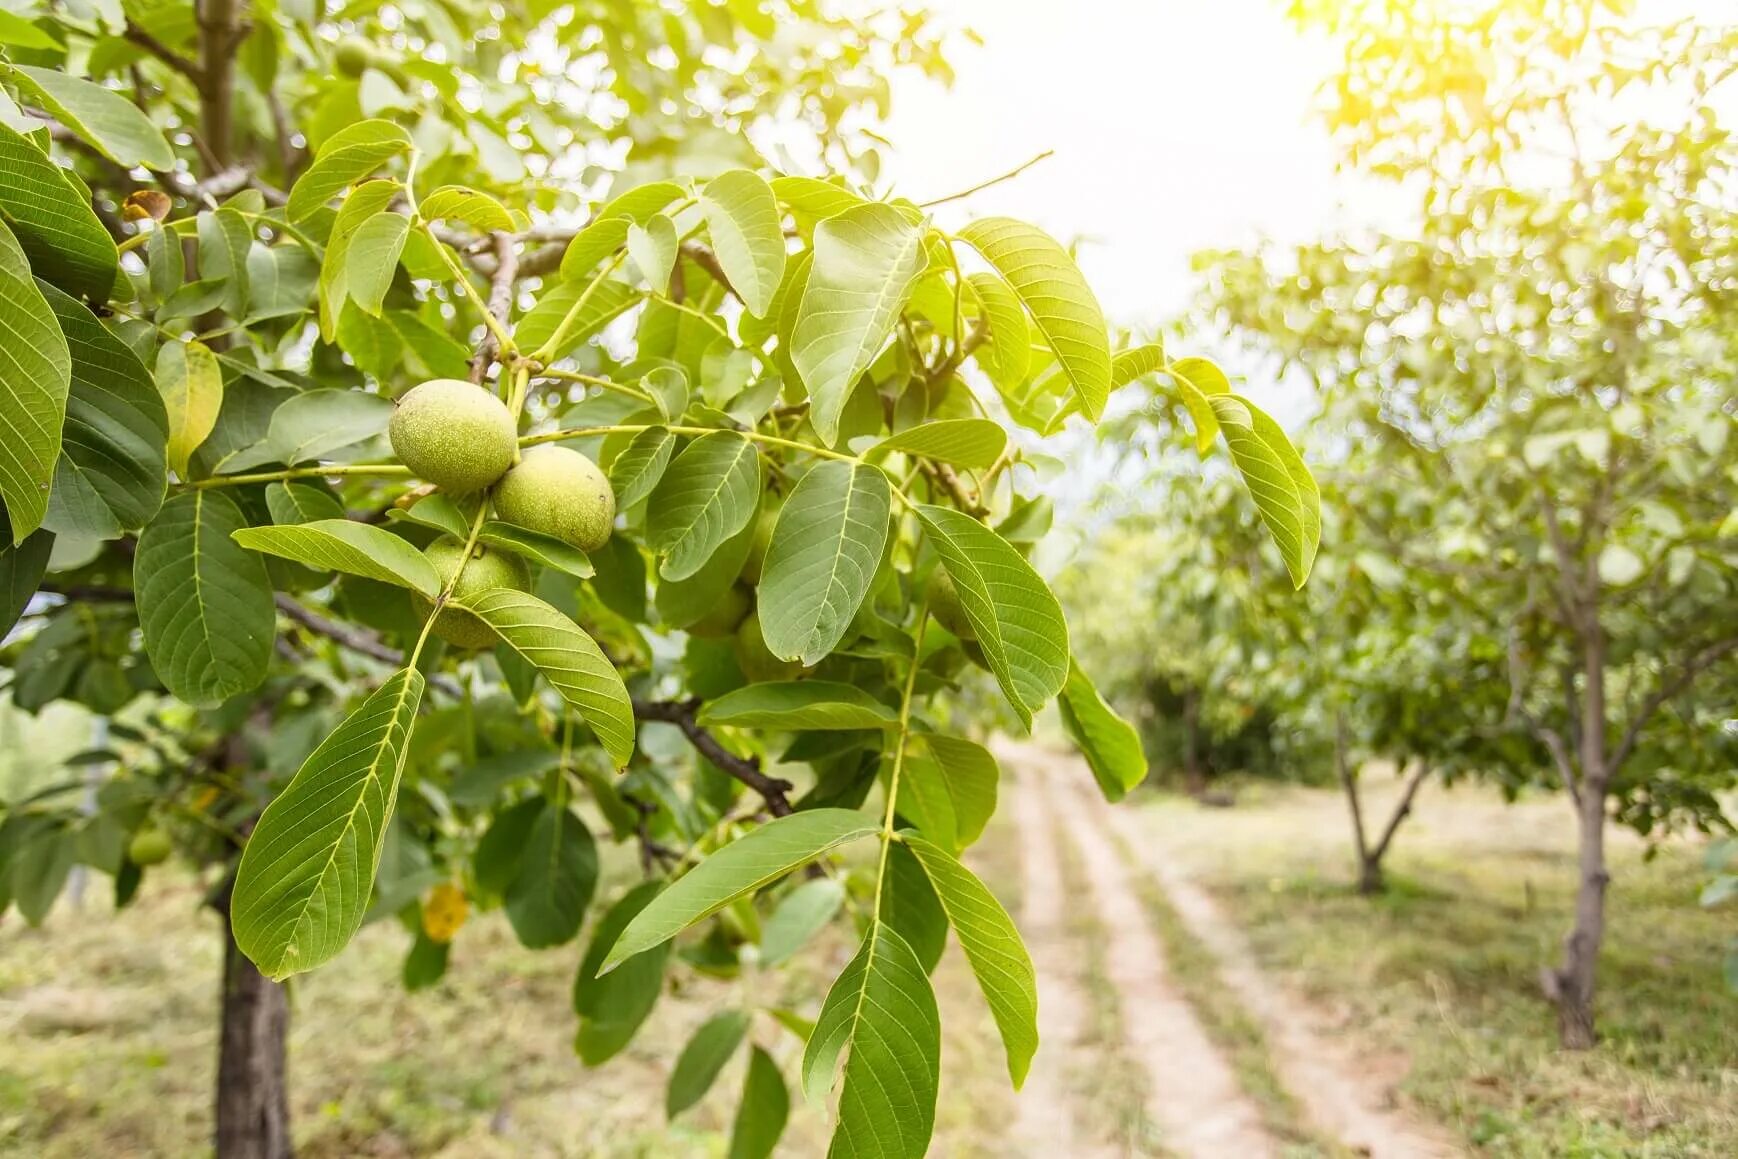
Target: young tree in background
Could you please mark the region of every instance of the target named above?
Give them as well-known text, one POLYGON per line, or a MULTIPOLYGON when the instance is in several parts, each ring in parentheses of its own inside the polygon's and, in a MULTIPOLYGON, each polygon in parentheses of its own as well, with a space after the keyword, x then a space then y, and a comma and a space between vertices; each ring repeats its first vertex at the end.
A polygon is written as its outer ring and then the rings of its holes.
POLYGON ((1609 880, 1603 840, 1610 816, 1649 834, 1679 824, 1726 826, 1715 794, 1733 783, 1728 741, 1719 730, 1738 694, 1738 638, 1730 615, 1738 589, 1732 384, 1738 316, 1730 278, 1738 225, 1728 193, 1738 152, 1711 104, 1738 64, 1738 32, 1696 25, 1638 26, 1625 4, 1564 0, 1458 8, 1374 0, 1354 5, 1297 3, 1298 16, 1342 36, 1345 68, 1327 90, 1329 119, 1352 166, 1419 192, 1416 232, 1335 237, 1293 251, 1212 255, 1205 263, 1211 306, 1241 341, 1311 374, 1330 400, 1350 399, 1356 412, 1339 437, 1380 447, 1391 491, 1423 497, 1388 544, 1411 592, 1452 592, 1475 632, 1504 642, 1508 718, 1536 738, 1574 809, 1581 841, 1576 915, 1559 964, 1543 973, 1567 1047, 1592 1046, 1596 971, 1609 880))

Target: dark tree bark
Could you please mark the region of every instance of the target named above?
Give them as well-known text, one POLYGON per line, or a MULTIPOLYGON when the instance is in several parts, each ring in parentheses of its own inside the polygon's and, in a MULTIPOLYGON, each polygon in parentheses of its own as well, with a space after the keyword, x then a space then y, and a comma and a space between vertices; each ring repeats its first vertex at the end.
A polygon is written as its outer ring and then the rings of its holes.
POLYGON ((1400 826, 1411 813, 1416 795, 1431 770, 1428 762, 1419 759, 1408 775, 1400 796, 1378 839, 1372 845, 1368 840, 1359 788, 1348 758, 1344 718, 1342 713, 1336 716, 1334 761, 1336 774, 1348 801, 1358 865, 1357 889, 1361 895, 1370 896, 1383 892, 1386 887, 1383 861, 1400 826))
POLYGON ((287 1083, 287 1048, 289 1012, 286 988, 262 975, 238 948, 229 923, 230 881, 211 902, 223 919, 225 946, 218 1069, 216 1086, 214 1147, 217 1159, 291 1159, 292 1150, 287 1083))
POLYGON ((1606 802, 1611 774, 1606 745, 1605 642, 1597 617, 1590 617, 1583 648, 1583 678, 1586 684, 1578 733, 1580 776, 1574 799, 1579 833, 1578 880, 1574 922, 1565 941, 1562 965, 1545 973, 1544 989, 1556 1008, 1561 1044, 1568 1049, 1589 1049, 1596 1044, 1594 1005, 1597 962, 1604 935, 1606 894, 1610 879, 1605 853, 1606 802))
POLYGON ((1199 713, 1199 693, 1191 687, 1184 693, 1182 711, 1184 732, 1183 743, 1183 757, 1185 788, 1190 795, 1201 799, 1206 793, 1206 779, 1201 760, 1199 713))

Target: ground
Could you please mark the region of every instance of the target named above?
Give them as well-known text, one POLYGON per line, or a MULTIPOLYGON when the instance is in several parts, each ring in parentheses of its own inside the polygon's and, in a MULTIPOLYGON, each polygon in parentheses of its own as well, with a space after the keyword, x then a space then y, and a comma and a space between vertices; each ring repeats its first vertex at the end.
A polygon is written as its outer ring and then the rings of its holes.
MULTIPOLYGON (((993 1025, 956 949, 935 977, 945 1027, 935 1155, 1205 1155, 1418 1154, 1715 1156, 1738 1153, 1738 1003, 1719 980, 1726 918, 1696 909, 1696 850, 1674 844, 1647 862, 1637 841, 1616 841, 1611 929, 1600 1001, 1605 1043, 1589 1055, 1559 1053, 1534 978, 1561 938, 1572 880, 1571 821, 1558 800, 1509 805, 1477 789, 1428 793, 1396 842, 1391 895, 1374 901, 1351 894, 1348 828, 1338 795, 1309 789, 1246 789, 1233 809, 1210 809, 1148 791, 1106 808, 1078 763, 1029 748, 1005 748, 1004 807, 972 861, 1025 927, 1039 969, 1043 1044, 1024 1093, 1010 1093, 993 1025)), ((499 915, 480 915, 461 933, 448 979, 432 992, 405 996, 397 981, 406 935, 391 924, 368 927, 340 960, 298 983, 293 994, 292 1093, 302 1155, 722 1156, 742 1072, 740 1056, 701 1105, 667 1125, 661 1099, 671 1061, 695 1026, 726 1004, 785 1002, 811 1014, 851 950, 845 929, 809 946, 792 974, 731 984, 685 976, 627 1053, 593 1071, 573 1058, 568 996, 579 947, 537 953, 518 948, 499 915)), ((0 922, 0 1155, 198 1155, 207 1139, 219 941, 190 875, 156 878, 133 908, 112 914, 96 887, 80 911, 63 904, 42 932, 0 922)), ((796 1098, 782 1156, 822 1153, 825 1109, 796 1098)), ((764 1017, 751 1032, 794 1074, 798 1042, 764 1017)), ((609 889, 634 879, 626 863, 612 867, 609 889)))

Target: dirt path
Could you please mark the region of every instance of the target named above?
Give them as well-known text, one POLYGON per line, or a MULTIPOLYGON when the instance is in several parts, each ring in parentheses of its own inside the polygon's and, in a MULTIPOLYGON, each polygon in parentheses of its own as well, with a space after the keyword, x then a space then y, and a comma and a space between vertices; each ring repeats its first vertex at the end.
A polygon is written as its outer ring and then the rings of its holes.
POLYGON ((1022 851, 1022 898, 1019 926, 1038 972, 1040 1049, 1017 1101, 1017 1121, 1010 1135, 1029 1159, 1061 1159, 1065 1156, 1098 1159, 1111 1153, 1093 1140, 1068 1098, 1065 1068, 1086 1028, 1088 1002, 1078 978, 1079 955, 1068 945, 1067 908, 1054 831, 1034 777, 1027 775, 1016 782, 1014 803, 1022 851))
MULTIPOLYGON (((1229 1065, 1207 1036, 1191 1007, 1167 981, 1164 957, 1131 882, 1129 871, 1107 838, 1088 801, 1070 782, 1091 786, 1090 774, 1067 766, 1060 758, 1031 747, 1005 748, 1001 754, 1019 770, 1023 803, 1040 794, 1044 811, 1054 816, 1079 855, 1090 884, 1090 899, 1108 940, 1104 950, 1109 980, 1117 989, 1123 1017, 1123 1039, 1129 1054, 1148 1074, 1148 1114, 1160 1127, 1166 1148, 1180 1155, 1217 1159, 1227 1156, 1254 1159, 1276 1155, 1277 1149, 1260 1124, 1258 1111, 1241 1090, 1229 1065)), ((1048 827, 1022 824, 1029 866, 1038 829, 1048 827)))
POLYGON ((1392 1083, 1351 1050, 1314 1010, 1274 982, 1257 964, 1244 934, 1224 917, 1215 901, 1142 832, 1136 815, 1098 803, 1097 811, 1123 835, 1124 843, 1158 883, 1185 925, 1218 961, 1220 977, 1246 1011, 1261 1025, 1276 1073, 1319 1131, 1374 1159, 1429 1159, 1457 1154, 1455 1147, 1440 1133, 1416 1121, 1393 1104, 1392 1083))

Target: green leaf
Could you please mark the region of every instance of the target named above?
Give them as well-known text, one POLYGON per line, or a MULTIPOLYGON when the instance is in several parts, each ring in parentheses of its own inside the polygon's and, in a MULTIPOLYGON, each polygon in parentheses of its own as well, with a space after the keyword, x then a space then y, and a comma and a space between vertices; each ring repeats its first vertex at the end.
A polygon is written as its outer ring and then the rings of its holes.
POLYGON ((903 842, 895 842, 887 851, 887 868, 882 883, 876 914, 879 920, 898 933, 910 947, 926 974, 933 974, 946 948, 949 927, 946 914, 923 868, 903 842))
POLYGON ((878 831, 878 825, 863 814, 850 810, 822 808, 802 811, 768 822, 711 854, 669 886, 636 915, 606 956, 603 967, 606 971, 634 955, 665 942, 693 924, 713 914, 740 897, 753 892, 842 845, 878 831))
POLYGON ((593 287, 588 283, 559 283, 542 291, 534 307, 522 318, 514 329, 515 342, 524 350, 538 350, 551 338, 569 311, 589 289, 590 294, 574 323, 567 331, 561 346, 550 354, 551 361, 566 356, 640 299, 641 295, 624 282, 605 279, 593 287))
POLYGON ((244 848, 231 901, 231 921, 237 945, 267 975, 277 980, 317 967, 336 956, 359 928, 367 908, 403 770, 409 738, 424 689, 423 676, 412 668, 395 673, 334 730, 308 757, 288 786, 268 805, 244 848))
POLYGON ((1123 350, 1115 354, 1112 361, 1111 388, 1113 392, 1137 380, 1164 368, 1166 363, 1164 346, 1160 343, 1155 342, 1123 350))
MULTIPOLYGON (((590 280, 598 263, 625 244, 629 224, 644 224, 684 194, 682 187, 672 182, 653 182, 629 190, 602 207, 588 226, 573 238, 564 254, 560 269, 562 281, 590 280)), ((524 341, 519 344, 527 349, 534 349, 538 343, 524 341)))
POLYGON ((62 46, 58 41, 24 17, 8 11, 0 14, 0 42, 20 48, 46 50, 59 50, 62 46))
POLYGON ((1263 521, 1279 549, 1295 587, 1301 588, 1310 573, 1319 544, 1321 525, 1319 492, 1312 476, 1280 426, 1247 400, 1235 395, 1214 395, 1209 400, 1234 462, 1247 484, 1263 521))
POLYGON ((286 214, 291 223, 299 223, 311 217, 341 191, 373 174, 390 159, 411 151, 413 144, 408 132, 394 122, 370 118, 346 127, 323 142, 313 164, 299 177, 290 191, 286 214))
POLYGON ((909 800, 902 794, 900 808, 931 840, 955 852, 977 841, 996 807, 999 773, 994 757, 980 745, 966 739, 938 734, 926 734, 912 739, 913 747, 921 751, 906 753, 905 779, 909 800))
POLYGON ((770 1054, 758 1046, 753 1046, 751 1053, 741 1102, 733 1124, 728 1159, 770 1159, 786 1124, 789 1112, 789 1094, 782 1076, 770 1054))
POLYGON ((540 812, 526 839, 517 875, 504 894, 505 911, 518 939, 527 948, 538 949, 562 945, 576 937, 597 882, 599 863, 595 841, 579 817, 570 809, 551 802, 540 812))
POLYGON ((22 93, 109 159, 127 167, 142 166, 162 172, 174 170, 176 161, 174 152, 149 117, 128 98, 115 91, 60 70, 16 65, 11 72, 22 93))
POLYGON ((625 510, 652 493, 662 478, 671 459, 677 440, 665 427, 655 426, 639 432, 611 463, 609 474, 619 509, 625 510))
POLYGON ((959 593, 960 602, 1006 698, 1029 730, 1033 713, 1062 688, 1068 675, 1068 629, 1058 601, 1024 557, 1000 536, 963 513, 924 504, 916 510, 959 593))
POLYGON ((812 666, 832 652, 851 625, 876 574, 887 539, 891 505, 891 486, 880 468, 830 459, 815 466, 799 481, 780 512, 766 553, 760 590, 761 626, 765 643, 775 656, 812 666))
POLYGON ((53 534, 40 530, 15 545, 6 520, 6 513, 0 509, 0 583, 0 639, 10 632, 36 592, 46 571, 54 539, 53 534))
POLYGON ((811 177, 795 176, 776 176, 770 183, 777 200, 799 213, 816 221, 824 220, 869 203, 866 199, 838 184, 811 177))
POLYGON ((1005 394, 1016 392, 1025 382, 1031 361, 1031 335, 1028 320, 1019 298, 1003 279, 993 273, 982 272, 969 275, 967 280, 983 307, 983 317, 989 328, 987 340, 978 348, 975 357, 998 390, 1005 394))
POLYGON ((397 213, 383 212, 368 219, 355 231, 345 256, 345 279, 348 296, 366 313, 379 318, 386 292, 390 287, 409 232, 409 219, 397 213))
POLYGON ((71 357, 71 376, 61 450, 44 524, 52 530, 111 538, 146 525, 161 506, 165 492, 167 415, 152 377, 130 348, 107 330, 85 306, 50 285, 37 283, 55 316, 71 357))
POLYGON ((696 1104, 703 1098, 741 1042, 748 1028, 749 1018, 745 1012, 733 1010, 714 1015, 696 1031, 679 1056, 670 1078, 666 1095, 666 1115, 672 1120, 683 1111, 696 1104))
POLYGON ((0 186, 0 215, 13 232, 34 273, 73 295, 106 304, 113 287, 119 260, 116 246, 83 192, 74 186, 59 165, 18 132, 0 123, 0 170, 7 178, 0 186))
POLYGON ((422 199, 419 207, 420 215, 424 221, 444 220, 461 222, 481 233, 500 231, 512 232, 516 225, 506 209, 490 195, 470 187, 453 185, 440 187, 422 199))
POLYGON ((924 228, 888 205, 868 202, 823 221, 816 227, 812 259, 793 334, 791 358, 811 397, 811 419, 818 434, 830 447, 836 440, 845 402, 890 335, 926 260, 923 248, 924 228))
POLYGON ((1007 444, 1007 431, 998 423, 987 419, 970 418, 939 420, 925 422, 878 442, 865 453, 870 457, 896 451, 969 468, 987 470, 999 460, 1007 444))
POLYGON ((491 520, 485 523, 479 531, 479 540, 487 545, 501 548, 519 555, 534 563, 553 568, 579 578, 588 578, 596 573, 586 553, 562 540, 505 522, 491 520))
POLYGON ((1033 964, 1010 916, 984 884, 949 852, 917 835, 905 837, 905 843, 923 866, 932 883, 994 1017, 1004 1043, 1010 1077, 1015 1089, 1021 1088, 1038 1045, 1036 976, 1033 964))
POLYGON ((339 451, 385 434, 394 408, 390 399, 358 390, 331 388, 305 391, 290 398, 272 412, 265 438, 223 461, 223 469, 231 473, 273 463, 296 464, 317 461, 339 451))
POLYGON ((1205 457, 1219 435, 1219 423, 1210 400, 1214 396, 1231 394, 1230 383, 1220 368, 1209 360, 1190 356, 1171 364, 1165 369, 1178 388, 1180 396, 1195 425, 1197 453, 1205 457))
POLYGON ((939 1074, 940 1024, 933 989, 913 950, 897 932, 878 920, 871 924, 860 949, 828 993, 807 1046, 803 1062, 804 1088, 811 1093, 830 1087, 840 1054, 849 1048, 830 1156, 871 1155, 902 1159, 922 1159, 932 1135, 939 1074))
POLYGON ((587 1066, 597 1066, 620 1052, 649 1015, 661 991, 670 942, 664 942, 630 958, 606 975, 599 975, 606 954, 629 923, 658 893, 663 883, 649 880, 634 887, 609 909, 596 926, 574 984, 573 1007, 581 1022, 575 1041, 575 1051, 587 1066))
POLYGON ((646 519, 647 547, 666 556, 660 568, 660 575, 669 580, 680 580, 696 573, 722 542, 736 534, 757 512, 761 489, 761 461, 752 443, 740 433, 719 430, 695 439, 676 457, 650 496, 646 519))
POLYGON ((231 499, 209 489, 181 493, 168 501, 139 536, 132 577, 146 653, 170 693, 196 706, 212 706, 257 686, 266 675, 275 636, 275 611, 264 562, 231 538, 247 524, 231 499))
POLYGON ((651 396, 661 415, 666 421, 679 420, 687 409, 690 401, 690 391, 686 373, 681 367, 672 365, 657 366, 642 377, 641 385, 651 396))
POLYGON ((1101 309, 1088 284, 1065 249, 1038 228, 1003 216, 974 221, 961 231, 959 237, 978 250, 1008 282, 1028 310, 1074 390, 1084 413, 1095 423, 1101 417, 1110 392, 1111 361, 1106 323, 1101 309))
POLYGON ((762 967, 771 968, 789 959, 815 935, 830 923, 845 901, 844 885, 831 878, 819 878, 802 883, 783 898, 763 926, 760 941, 762 967))
POLYGON ((625 242, 630 258, 654 291, 661 294, 667 290, 679 251, 679 240, 674 223, 666 216, 657 213, 649 219, 645 225, 631 224, 627 229, 625 242))
POLYGON ((60 452, 73 363, 53 309, 32 276, 28 260, 4 221, 0 221, 0 356, 0 495, 10 516, 13 545, 35 531, 44 518, 60 452))
POLYGON ((818 680, 759 682, 733 691, 705 704, 697 717, 701 724, 795 731, 873 729, 897 725, 898 713, 855 685, 818 680))
POLYGON ((189 460, 214 429, 222 405, 224 389, 221 370, 216 358, 205 345, 196 341, 167 341, 158 349, 154 378, 165 408, 168 424, 166 449, 168 465, 183 480, 189 479, 189 460))
POLYGON ((591 636, 554 608, 530 594, 499 587, 459 603, 490 626, 509 647, 544 676, 571 708, 578 712, 619 767, 626 765, 634 750, 634 724, 632 706, 621 678, 591 636))
POLYGON ((291 560, 322 570, 332 570, 408 588, 432 598, 441 590, 441 579, 427 558, 407 541, 376 526, 342 518, 244 528, 233 533, 232 539, 247 549, 291 560))
POLYGON ((234 208, 222 208, 216 211, 200 213, 197 220, 199 266, 202 279, 221 280, 225 283, 224 309, 234 318, 246 317, 249 294, 247 259, 253 242, 252 232, 246 218, 234 208))
POLYGON ((730 170, 708 181, 700 198, 700 204, 720 267, 750 315, 766 317, 770 309, 786 265, 786 249, 778 207, 772 189, 763 178, 747 170, 730 170))
POLYGON ((697 572, 682 580, 660 580, 656 587, 655 604, 659 619, 666 627, 686 629, 716 610, 721 602, 730 600, 730 590, 737 582, 753 546, 757 522, 751 519, 739 532, 719 546, 697 572))
POLYGON ((357 232, 367 223, 385 211, 402 189, 398 182, 390 180, 375 180, 365 182, 349 193, 338 210, 327 241, 318 279, 318 291, 321 337, 329 343, 335 340, 344 305, 348 298, 348 254, 357 232))
POLYGON ((1058 702, 1063 726, 1087 761, 1105 798, 1113 803, 1144 781, 1148 768, 1139 733, 1104 701, 1090 680, 1071 659, 1068 679, 1058 702))
POLYGON ((268 511, 275 524, 299 524, 315 522, 320 520, 345 518, 344 508, 331 491, 323 486, 292 482, 274 482, 267 486, 265 494, 268 511))

